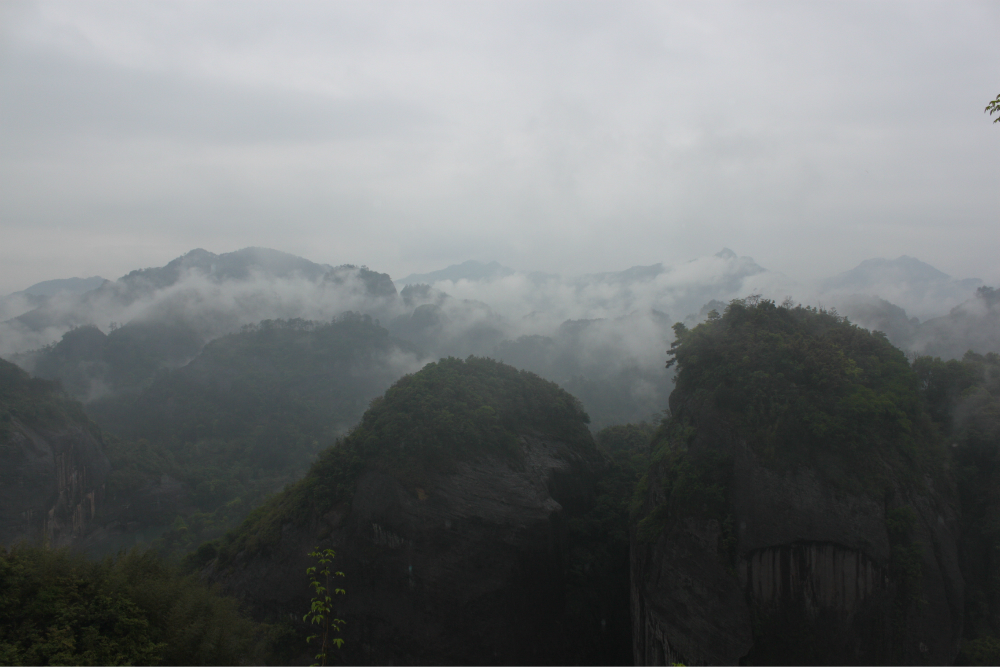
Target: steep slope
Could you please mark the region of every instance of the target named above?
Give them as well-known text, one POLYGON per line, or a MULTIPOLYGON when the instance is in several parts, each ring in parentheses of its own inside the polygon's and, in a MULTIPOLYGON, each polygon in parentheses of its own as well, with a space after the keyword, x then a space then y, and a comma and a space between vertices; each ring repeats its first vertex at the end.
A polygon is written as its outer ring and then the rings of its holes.
POLYGON ((109 468, 99 430, 84 414, 80 405, 62 394, 57 384, 33 378, 11 363, 0 360, 0 544, 8 545, 20 539, 38 540, 45 539, 55 546, 73 544, 82 538, 92 528, 95 515, 103 503, 104 480, 109 468))
MULTIPOLYGON (((248 603, 261 619, 300 618, 310 603, 304 571, 311 563, 306 555, 316 546, 337 550, 336 569, 344 571, 347 595, 337 599, 337 616, 346 620, 342 661, 355 664, 532 664, 609 661, 600 650, 600 627, 572 623, 566 612, 569 524, 593 502, 595 476, 601 460, 586 425, 587 419, 576 400, 551 383, 488 359, 444 359, 400 380, 368 410, 358 427, 321 457, 304 479, 267 503, 221 543, 203 546, 198 555, 208 566, 205 574, 248 603)), ((308 659, 293 652, 283 660, 308 659)))
POLYGON ((634 638, 637 663, 817 664, 950 663, 957 653, 963 625, 964 583, 958 564, 958 503, 942 445, 921 406, 917 379, 902 353, 885 340, 830 314, 803 308, 777 308, 771 301, 732 303, 724 313, 689 331, 680 326, 672 352, 679 369, 670 404, 672 416, 660 432, 650 472, 637 494, 632 541, 634 638))

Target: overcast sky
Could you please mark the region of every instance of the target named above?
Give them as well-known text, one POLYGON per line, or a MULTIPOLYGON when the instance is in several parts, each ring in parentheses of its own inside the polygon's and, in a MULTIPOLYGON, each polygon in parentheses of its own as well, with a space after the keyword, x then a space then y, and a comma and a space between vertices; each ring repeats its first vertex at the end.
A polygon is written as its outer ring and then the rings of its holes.
POLYGON ((72 2, 0 3, 0 295, 45 279, 99 274, 114 279, 134 268, 161 265, 196 246, 220 253, 255 245, 285 250, 318 262, 364 264, 397 277, 471 259, 499 261, 516 269, 578 274, 660 262, 674 264, 727 247, 800 280, 832 275, 871 257, 916 256, 953 275, 1000 283, 1000 130, 982 110, 1000 91, 1000 2, 838 2, 834 3, 416 2, 72 2))

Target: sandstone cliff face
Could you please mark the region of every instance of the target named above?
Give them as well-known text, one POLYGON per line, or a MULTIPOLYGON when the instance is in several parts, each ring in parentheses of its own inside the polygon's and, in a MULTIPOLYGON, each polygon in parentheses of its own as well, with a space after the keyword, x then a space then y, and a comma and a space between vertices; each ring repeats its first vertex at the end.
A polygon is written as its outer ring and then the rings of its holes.
POLYGON ((583 511, 593 496, 594 461, 566 444, 534 432, 520 435, 522 462, 482 455, 458 463, 452 473, 435 475, 423 488, 408 488, 395 477, 371 468, 360 475, 352 498, 299 526, 284 525, 278 542, 265 552, 238 555, 232 565, 211 565, 205 574, 245 601, 261 619, 300 621, 311 599, 305 569, 314 563, 306 556, 315 547, 336 549, 335 569, 344 571, 347 595, 337 598, 337 616, 347 620, 343 635, 347 641, 337 657, 349 664, 564 664, 587 659, 574 655, 573 629, 562 624, 567 520, 583 511))
POLYGON ((19 419, 12 419, 0 444, 0 544, 9 545, 21 539, 36 540, 46 539, 52 546, 64 546, 76 543, 90 531, 99 506, 103 500, 104 481, 109 465, 97 435, 90 428, 70 421, 33 427, 19 419))
MULTIPOLYGON (((642 540, 633 527, 632 579, 634 652, 637 664, 789 664, 947 664, 955 660, 962 631, 964 586, 957 553, 958 515, 951 492, 936 490, 928 478, 920 488, 893 478, 883 499, 831 486, 807 467, 779 472, 764 466, 746 444, 725 436, 723 429, 711 429, 709 437, 692 442, 691 449, 708 448, 725 453, 729 471, 725 517, 687 517, 673 521, 654 540, 642 540), (892 530, 897 517, 911 517, 904 529, 905 544, 892 530)), ((645 511, 663 506, 662 467, 652 467, 645 511)))

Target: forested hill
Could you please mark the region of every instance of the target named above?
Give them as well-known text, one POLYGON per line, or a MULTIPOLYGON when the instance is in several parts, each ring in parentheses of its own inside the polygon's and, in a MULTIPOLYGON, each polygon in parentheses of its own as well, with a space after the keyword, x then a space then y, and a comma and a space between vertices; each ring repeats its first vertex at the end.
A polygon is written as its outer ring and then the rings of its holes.
POLYGON ((242 517, 267 494, 300 477, 317 454, 358 421, 372 399, 380 395, 397 377, 419 367, 419 360, 408 344, 394 339, 368 316, 348 314, 326 323, 291 320, 266 321, 210 342, 196 358, 182 368, 160 372, 149 387, 136 396, 118 394, 90 403, 88 409, 105 431, 115 435, 108 445, 113 467, 110 490, 131 509, 118 520, 122 525, 173 526, 164 537, 170 550, 183 550, 216 535, 242 517))
MULTIPOLYGON (((313 547, 334 548, 350 592, 336 603, 345 620, 343 659, 347 663, 406 664, 620 664, 629 658, 627 563, 622 489, 607 490, 601 482, 630 480, 596 446, 578 401, 553 383, 490 359, 443 359, 399 380, 368 410, 356 428, 321 456, 303 479, 255 510, 239 529, 200 549, 192 561, 208 567, 203 574, 246 602, 260 619, 282 619, 308 604, 307 590, 295 585, 313 547)), ((301 644, 282 660, 303 660, 301 644)), ((627 451, 628 433, 610 439, 627 451)))
POLYGON ((635 492, 632 540, 633 618, 638 662, 782 664, 919 664, 995 664, 1000 655, 997 534, 1000 435, 1000 360, 997 355, 968 353, 961 361, 920 357, 911 362, 881 334, 869 332, 832 313, 754 299, 734 302, 692 330, 679 324, 669 363, 678 368, 669 417, 653 440, 652 464, 635 492))
POLYGON ((91 409, 103 426, 121 435, 159 441, 243 437, 269 437, 258 432, 279 426, 284 440, 317 439, 337 435, 356 423, 372 398, 381 394, 401 373, 414 368, 418 362, 411 345, 393 338, 369 317, 348 313, 328 323, 294 320, 268 320, 212 341, 185 367, 160 373, 149 387, 135 399, 98 401, 91 409))

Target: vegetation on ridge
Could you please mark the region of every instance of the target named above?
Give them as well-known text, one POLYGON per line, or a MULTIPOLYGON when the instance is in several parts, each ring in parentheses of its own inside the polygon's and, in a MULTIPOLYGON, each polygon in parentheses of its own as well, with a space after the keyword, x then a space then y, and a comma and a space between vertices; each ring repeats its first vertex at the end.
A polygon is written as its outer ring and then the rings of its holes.
POLYGON ((667 366, 677 365, 676 387, 670 399, 671 414, 655 438, 652 457, 666 502, 647 508, 649 477, 638 483, 632 509, 641 541, 653 541, 673 522, 688 515, 719 522, 719 554, 727 568, 735 566, 736 540, 728 497, 733 461, 724 444, 734 438, 747 444, 765 465, 783 471, 805 466, 837 489, 883 498, 892 479, 922 486, 925 473, 940 477, 945 454, 922 404, 919 380, 904 355, 877 332, 872 333, 831 312, 754 298, 733 301, 721 315, 713 311, 705 322, 689 330, 679 323, 667 366))
POLYGON ((782 468, 808 464, 835 484, 852 486, 856 492, 882 493, 875 478, 860 479, 882 467, 869 465, 877 460, 894 461, 916 478, 916 471, 934 470, 943 455, 922 406, 918 379, 902 352, 890 344, 882 333, 867 331, 832 312, 757 299, 732 302, 720 317, 717 313, 690 331, 679 324, 668 367, 677 363, 676 388, 670 399, 675 435, 695 436, 685 429, 706 427, 706 415, 752 447, 765 464, 782 468))
POLYGON ((75 422, 96 432, 96 427, 87 417, 79 403, 66 396, 59 383, 33 377, 12 363, 0 359, 0 441, 6 440, 13 427, 13 421, 16 419, 35 428, 66 421, 75 422))
POLYGON ((221 545, 205 544, 194 557, 194 562, 204 561, 219 553, 224 563, 243 550, 254 552, 274 543, 284 523, 305 521, 309 516, 318 515, 352 496, 358 476, 364 469, 380 469, 396 477, 409 488, 425 487, 432 483, 432 475, 451 470, 458 461, 480 454, 503 457, 516 466, 522 457, 519 436, 529 430, 556 438, 581 452, 594 451, 587 425, 589 419, 577 400, 553 383, 490 359, 471 357, 465 360, 448 358, 426 365, 420 372, 402 377, 381 397, 374 399, 355 429, 321 454, 305 477, 255 510, 237 530, 229 532, 221 545))
POLYGON ((94 563, 69 551, 19 544, 8 550, 0 546, 0 664, 155 665, 217 665, 258 664, 268 633, 265 628, 241 616, 235 601, 218 596, 192 577, 183 577, 160 560, 154 553, 134 551, 94 563))

